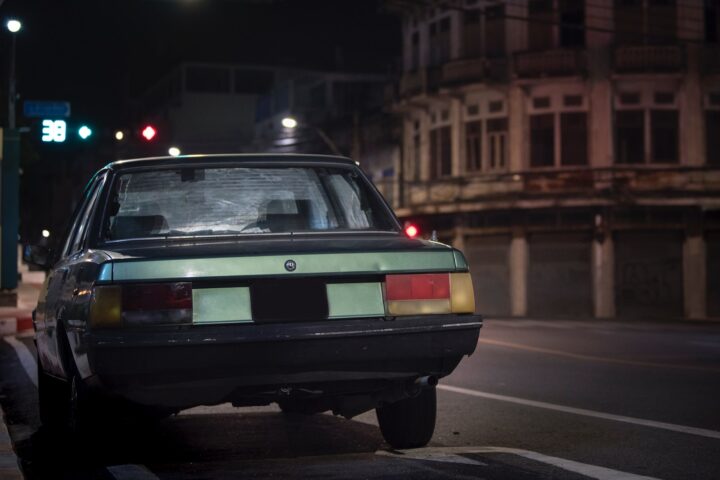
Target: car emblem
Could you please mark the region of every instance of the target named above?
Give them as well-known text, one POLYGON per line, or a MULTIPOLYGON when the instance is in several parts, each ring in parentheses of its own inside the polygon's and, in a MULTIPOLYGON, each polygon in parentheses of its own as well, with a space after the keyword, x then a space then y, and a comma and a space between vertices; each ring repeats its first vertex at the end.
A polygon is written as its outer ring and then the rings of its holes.
POLYGON ((290 272, 295 271, 297 266, 296 262, 294 260, 290 259, 291 260, 287 260, 284 265, 285 269, 290 272))

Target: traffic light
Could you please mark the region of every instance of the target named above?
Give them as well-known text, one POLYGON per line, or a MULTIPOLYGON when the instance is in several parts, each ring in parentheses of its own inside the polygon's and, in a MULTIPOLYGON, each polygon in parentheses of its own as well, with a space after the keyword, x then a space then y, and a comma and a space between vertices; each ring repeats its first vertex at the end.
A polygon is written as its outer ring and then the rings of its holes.
POLYGON ((92 129, 91 129, 86 125, 82 125, 78 130, 78 134, 81 139, 83 140, 87 140, 92 134, 92 129))
POLYGON ((152 141, 155 137, 157 135, 157 131, 152 125, 148 125, 144 127, 145 128, 141 131, 141 135, 145 138, 146 141, 152 141))

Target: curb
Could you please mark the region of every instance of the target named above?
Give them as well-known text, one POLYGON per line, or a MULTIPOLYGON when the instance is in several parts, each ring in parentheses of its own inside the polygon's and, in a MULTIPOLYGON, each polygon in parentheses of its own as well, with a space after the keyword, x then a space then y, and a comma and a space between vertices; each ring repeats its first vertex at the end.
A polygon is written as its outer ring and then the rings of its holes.
POLYGON ((23 480, 24 478, 19 466, 20 465, 19 460, 13 448, 11 440, 5 421, 5 415, 0 407, 0 478, 7 480, 23 480))
POLYGON ((15 316, 5 317, 0 318, 0 336, 16 335, 17 334, 33 330, 32 315, 30 314, 19 314, 15 316))

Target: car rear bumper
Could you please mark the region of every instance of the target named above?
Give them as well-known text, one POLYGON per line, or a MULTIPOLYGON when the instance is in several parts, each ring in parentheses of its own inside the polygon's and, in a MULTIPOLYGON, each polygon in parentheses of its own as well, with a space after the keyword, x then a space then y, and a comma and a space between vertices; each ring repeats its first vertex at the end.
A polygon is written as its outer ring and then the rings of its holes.
POLYGON ((185 408, 196 405, 221 403, 242 396, 271 398, 277 391, 292 389, 340 394, 367 391, 426 375, 442 377, 452 372, 462 358, 475 350, 482 319, 474 315, 439 315, 435 316, 399 317, 393 320, 373 319, 337 320, 313 323, 204 325, 178 329, 87 333, 89 367, 93 375, 87 380, 90 385, 140 404, 185 408))

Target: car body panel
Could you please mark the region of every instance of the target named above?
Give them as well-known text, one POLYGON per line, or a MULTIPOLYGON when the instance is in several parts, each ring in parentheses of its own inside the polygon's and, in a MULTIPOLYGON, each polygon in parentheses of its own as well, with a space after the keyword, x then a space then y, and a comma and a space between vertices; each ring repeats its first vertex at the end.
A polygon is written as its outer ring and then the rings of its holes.
POLYGON ((291 276, 329 274, 336 275, 355 275, 400 272, 436 272, 456 270, 453 252, 449 249, 441 251, 417 252, 377 252, 297 254, 207 258, 192 258, 149 260, 131 260, 113 263, 112 272, 112 281, 118 282, 175 279, 191 279, 232 277, 291 276), (294 260, 297 266, 294 271, 288 271, 285 267, 286 260, 294 260))

